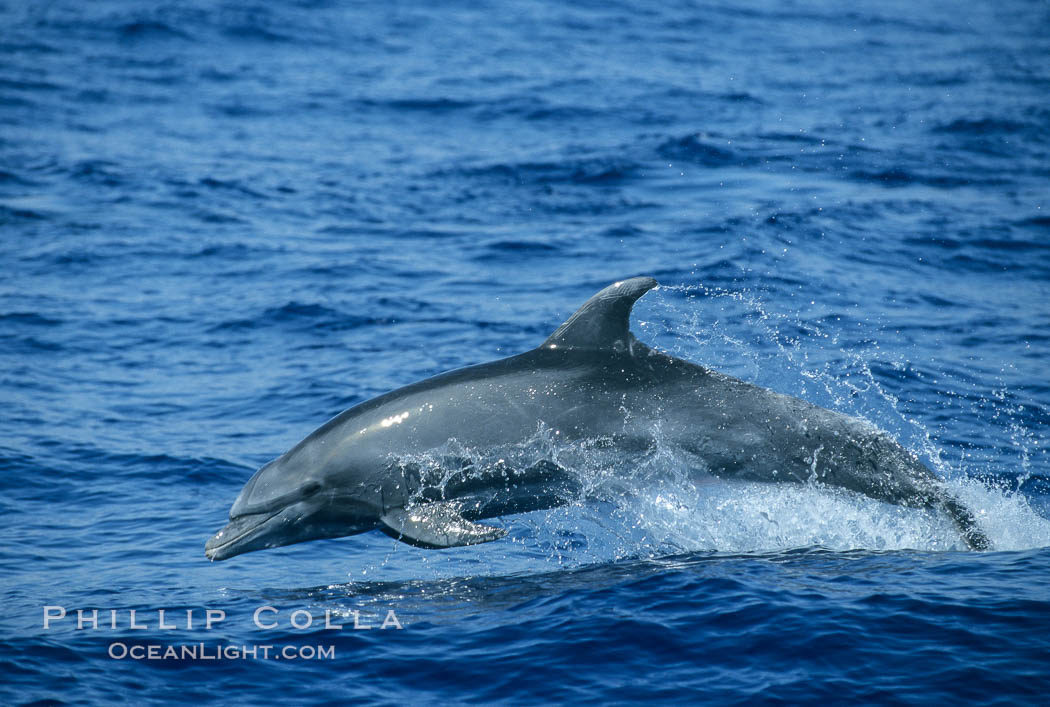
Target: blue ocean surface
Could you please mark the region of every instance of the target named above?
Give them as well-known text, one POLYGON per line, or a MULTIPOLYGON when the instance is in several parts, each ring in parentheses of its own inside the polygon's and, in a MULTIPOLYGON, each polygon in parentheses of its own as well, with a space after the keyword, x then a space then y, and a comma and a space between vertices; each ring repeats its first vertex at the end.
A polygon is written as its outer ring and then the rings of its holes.
POLYGON ((1046 703, 1050 670, 1050 4, 1036 0, 975 3, 882 1, 454 2, 0 0, 0 632, 0 703, 378 704, 720 702, 735 703, 1046 703), (967 552, 954 526, 938 512, 899 507, 813 484, 695 483, 674 455, 643 460, 663 467, 659 484, 627 474, 624 494, 490 521, 510 531, 501 541, 440 551, 412 548, 376 531, 207 562, 203 547, 252 473, 342 410, 423 377, 533 349, 600 287, 635 274, 661 281, 634 309, 633 330, 642 341, 684 359, 872 422, 918 454, 974 512, 993 549, 967 552))

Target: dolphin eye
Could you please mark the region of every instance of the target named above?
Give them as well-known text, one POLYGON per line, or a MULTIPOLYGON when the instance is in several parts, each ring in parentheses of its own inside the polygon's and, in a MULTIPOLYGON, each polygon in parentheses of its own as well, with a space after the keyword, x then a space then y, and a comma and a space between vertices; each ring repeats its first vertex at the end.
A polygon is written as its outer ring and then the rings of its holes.
POLYGON ((307 497, 315 494, 320 491, 322 487, 320 483, 316 481, 312 481, 302 485, 300 492, 303 497, 307 497))

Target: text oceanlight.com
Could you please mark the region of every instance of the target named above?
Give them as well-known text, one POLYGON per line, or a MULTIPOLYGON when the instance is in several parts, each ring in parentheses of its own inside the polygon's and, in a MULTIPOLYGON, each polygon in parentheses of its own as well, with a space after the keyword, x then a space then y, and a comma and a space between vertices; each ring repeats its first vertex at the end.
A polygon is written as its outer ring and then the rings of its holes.
POLYGON ((220 660, 329 660, 335 659, 335 645, 302 646, 288 645, 281 646, 269 644, 235 645, 209 645, 204 643, 190 644, 129 644, 121 642, 114 642, 109 645, 108 652, 109 657, 116 660, 191 660, 195 661, 220 660))

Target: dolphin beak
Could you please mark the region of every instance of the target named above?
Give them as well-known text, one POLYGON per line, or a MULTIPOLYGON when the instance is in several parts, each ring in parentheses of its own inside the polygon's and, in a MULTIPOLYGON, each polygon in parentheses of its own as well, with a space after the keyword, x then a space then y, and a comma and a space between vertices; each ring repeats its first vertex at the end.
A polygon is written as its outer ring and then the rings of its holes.
POLYGON ((245 515, 230 519, 226 526, 207 541, 205 548, 205 556, 212 561, 224 560, 243 553, 264 548, 265 544, 257 542, 265 537, 269 521, 279 515, 279 511, 274 513, 245 515))

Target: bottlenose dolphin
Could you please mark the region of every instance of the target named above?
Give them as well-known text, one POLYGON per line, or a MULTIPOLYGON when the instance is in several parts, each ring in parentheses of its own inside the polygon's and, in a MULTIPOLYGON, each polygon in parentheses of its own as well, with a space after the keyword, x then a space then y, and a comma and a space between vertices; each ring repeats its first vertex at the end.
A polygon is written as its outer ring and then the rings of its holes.
POLYGON ((351 408, 331 419, 279 458, 263 466, 247 483, 229 511, 229 523, 206 543, 205 553, 213 560, 314 539, 346 536, 378 529, 399 540, 425 548, 455 547, 497 540, 507 534, 504 529, 474 522, 480 519, 549 508, 570 502, 580 489, 579 477, 546 458, 478 463, 452 458, 447 469, 428 469, 417 461, 453 442, 474 449, 519 449, 543 427, 565 443, 594 439, 622 454, 633 454, 668 443, 694 461, 698 472, 742 480, 821 483, 903 506, 939 509, 953 520, 970 549, 986 549, 991 545, 971 514, 914 455, 872 424, 713 371, 647 347, 629 331, 629 318, 634 302, 658 283, 650 277, 638 277, 611 284, 591 298, 536 349, 512 357, 448 372, 407 386, 351 408))

